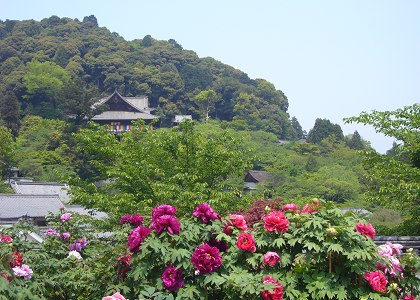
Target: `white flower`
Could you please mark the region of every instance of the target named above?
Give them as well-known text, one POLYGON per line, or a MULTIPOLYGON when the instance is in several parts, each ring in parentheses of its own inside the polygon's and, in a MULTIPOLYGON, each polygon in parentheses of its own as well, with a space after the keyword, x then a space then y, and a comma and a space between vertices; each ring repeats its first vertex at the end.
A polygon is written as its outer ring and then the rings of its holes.
POLYGON ((79 252, 74 250, 72 251, 70 251, 68 257, 66 258, 74 257, 78 259, 79 260, 83 259, 82 258, 79 252))

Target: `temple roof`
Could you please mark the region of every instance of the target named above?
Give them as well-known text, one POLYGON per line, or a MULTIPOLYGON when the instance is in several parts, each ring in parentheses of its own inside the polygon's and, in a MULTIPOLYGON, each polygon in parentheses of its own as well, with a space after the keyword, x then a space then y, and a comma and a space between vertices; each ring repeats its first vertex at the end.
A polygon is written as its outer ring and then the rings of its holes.
POLYGON ((17 219, 23 216, 26 216, 34 218, 47 216, 49 212, 56 214, 60 211, 60 206, 62 203, 57 195, 34 195, 12 194, 0 194, 0 219, 17 219))
POLYGON ((157 116, 148 113, 142 112, 137 112, 117 111, 106 111, 102 113, 93 117, 92 120, 135 120, 137 119, 150 120, 158 118, 157 116))
POLYGON ((16 194, 37 195, 57 195, 62 202, 66 203, 70 200, 70 196, 68 195, 67 191, 69 187, 67 184, 51 182, 38 182, 16 181, 12 181, 10 185, 16 194))

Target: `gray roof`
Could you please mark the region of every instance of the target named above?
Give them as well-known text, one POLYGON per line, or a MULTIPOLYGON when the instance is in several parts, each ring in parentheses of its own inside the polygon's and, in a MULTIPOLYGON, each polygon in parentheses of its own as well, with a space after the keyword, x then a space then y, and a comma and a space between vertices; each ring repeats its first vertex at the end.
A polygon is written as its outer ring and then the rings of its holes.
POLYGON ((245 175, 245 182, 263 182, 268 180, 269 178, 269 174, 265 171, 249 170, 245 175))
POLYGON ((135 120, 137 119, 150 120, 158 118, 157 116, 144 112, 137 112, 117 111, 106 111, 102 113, 93 117, 92 120, 135 120))
POLYGON ((58 213, 62 204, 60 200, 58 195, 33 195, 11 194, 0 194, 0 220, 9 219, 17 219, 21 217, 26 215, 33 218, 38 217, 42 217, 47 216, 49 212, 54 213, 58 213))
POLYGON ((34 182, 16 181, 12 181, 11 186, 15 193, 18 194, 35 195, 33 194, 39 195, 43 194, 44 195, 58 195, 59 199, 65 203, 66 203, 71 199, 67 191, 69 187, 67 184, 51 182, 34 182))
POLYGON ((99 105, 104 104, 116 94, 117 95, 131 106, 141 111, 147 110, 151 110, 148 106, 148 98, 147 96, 129 97, 123 97, 118 91, 114 91, 114 93, 107 97, 102 98, 97 101, 94 105, 95 106, 99 105))
POLYGON ((87 209, 80 205, 65 205, 66 212, 67 211, 74 212, 74 213, 82 215, 89 215, 97 219, 101 219, 107 217, 107 214, 103 212, 95 211, 97 210, 87 209))

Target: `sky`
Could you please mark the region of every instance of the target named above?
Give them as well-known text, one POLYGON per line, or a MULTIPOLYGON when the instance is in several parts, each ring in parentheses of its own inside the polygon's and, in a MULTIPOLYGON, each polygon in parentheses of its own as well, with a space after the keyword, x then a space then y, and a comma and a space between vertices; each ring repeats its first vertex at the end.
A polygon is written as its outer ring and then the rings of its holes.
POLYGON ((379 152, 384 153, 392 147, 393 140, 375 132, 372 127, 359 124, 344 124, 342 118, 356 116, 365 111, 390 111, 420 102, 420 0, 354 0, 350 1, 324 0, 214 0, 210 1, 190 0, 83 0, 62 1, 52 0, 0 0, 0 20, 20 20, 33 19, 38 21, 51 16, 77 18, 81 21, 84 16, 95 15, 100 27, 106 27, 112 32, 116 32, 127 40, 142 38, 149 34, 155 39, 164 40, 175 39, 184 49, 193 50, 200 58, 209 56, 243 71, 251 78, 264 78, 288 96, 290 117, 295 116, 307 132, 312 128, 317 118, 327 119, 341 126, 345 135, 352 134, 355 130, 379 152))

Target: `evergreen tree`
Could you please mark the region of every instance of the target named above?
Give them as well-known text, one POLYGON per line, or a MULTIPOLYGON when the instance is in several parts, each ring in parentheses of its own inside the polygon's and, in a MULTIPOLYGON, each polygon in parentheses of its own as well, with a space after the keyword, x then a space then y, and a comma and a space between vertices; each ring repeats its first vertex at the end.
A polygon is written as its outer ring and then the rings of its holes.
POLYGON ((365 148, 364 144, 360 135, 358 132, 359 131, 355 131, 351 137, 347 142, 347 146, 351 149, 357 150, 361 150, 365 148))
POLYGON ((331 123, 328 119, 323 119, 317 118, 315 122, 314 127, 309 131, 308 136, 307 138, 308 142, 315 143, 319 143, 330 135, 332 135, 335 137, 336 141, 341 141, 345 138, 344 137, 341 127, 337 124, 335 124, 331 123))

